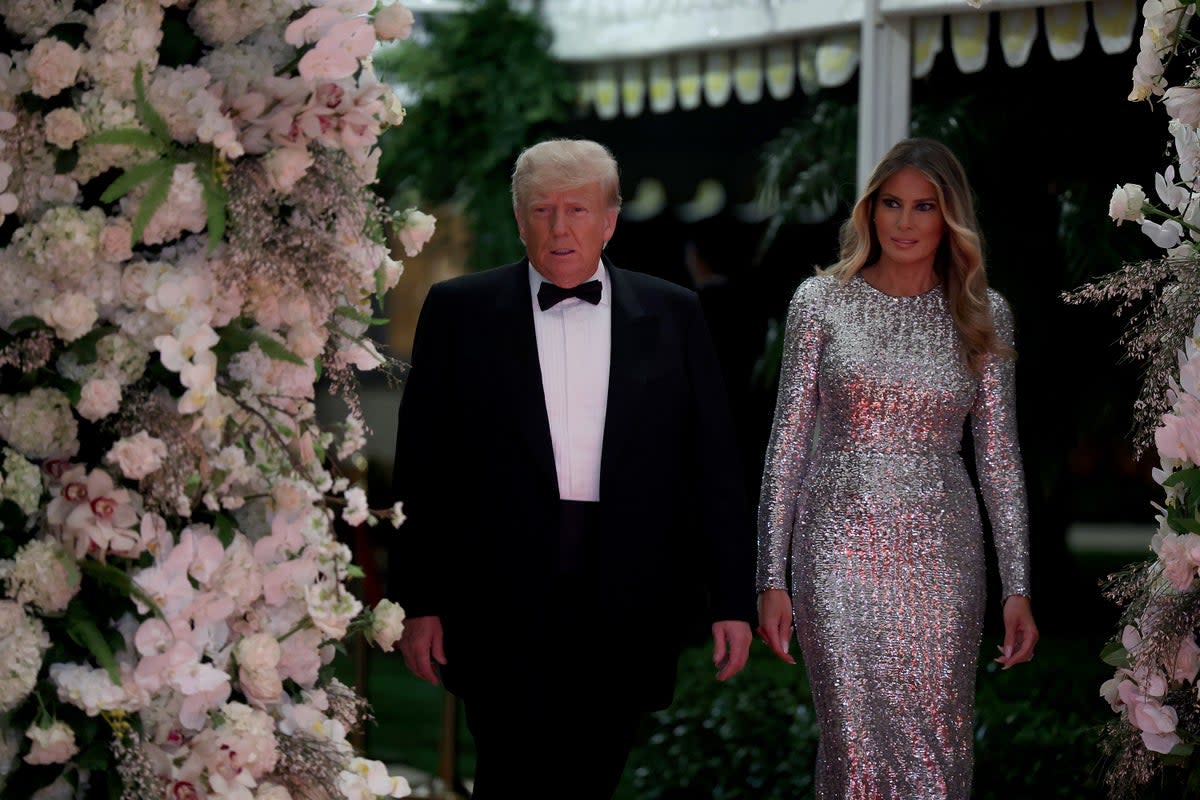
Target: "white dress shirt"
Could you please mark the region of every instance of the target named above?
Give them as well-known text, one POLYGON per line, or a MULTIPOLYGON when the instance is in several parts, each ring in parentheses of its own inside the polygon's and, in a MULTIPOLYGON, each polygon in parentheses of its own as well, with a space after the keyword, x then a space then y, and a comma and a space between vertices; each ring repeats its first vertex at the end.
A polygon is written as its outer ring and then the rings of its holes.
POLYGON ((537 301, 538 290, 544 278, 530 265, 529 276, 537 347, 560 495, 563 500, 598 501, 601 454, 607 402, 611 349, 611 289, 602 263, 590 279, 600 280, 602 287, 601 300, 596 306, 577 298, 567 298, 542 312, 537 301))

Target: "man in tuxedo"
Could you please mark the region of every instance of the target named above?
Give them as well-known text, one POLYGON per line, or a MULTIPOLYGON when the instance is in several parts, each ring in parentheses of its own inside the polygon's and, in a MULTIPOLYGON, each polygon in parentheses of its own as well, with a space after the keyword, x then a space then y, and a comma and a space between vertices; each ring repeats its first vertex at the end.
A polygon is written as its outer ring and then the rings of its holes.
POLYGON ((528 258, 513 264, 434 285, 422 308, 399 415, 394 487, 407 515, 389 569, 407 617, 400 648, 408 668, 423 680, 444 685, 462 699, 477 755, 473 798, 488 800, 535 797, 610 798, 619 782, 639 724, 646 711, 667 707, 672 700, 678 656, 701 613, 710 624, 717 680, 733 677, 746 663, 755 611, 753 522, 745 499, 733 429, 716 357, 695 292, 650 276, 614 267, 601 253, 615 229, 620 205, 617 162, 595 141, 559 139, 526 148, 515 164, 512 183, 514 215, 528 258))

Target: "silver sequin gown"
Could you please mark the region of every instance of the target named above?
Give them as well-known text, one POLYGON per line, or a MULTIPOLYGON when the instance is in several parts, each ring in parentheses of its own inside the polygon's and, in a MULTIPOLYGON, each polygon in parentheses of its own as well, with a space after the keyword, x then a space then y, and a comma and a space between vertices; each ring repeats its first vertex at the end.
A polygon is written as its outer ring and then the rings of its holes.
MULTIPOLYGON (((1017 440, 1012 360, 993 356, 979 378, 961 364, 958 338, 941 287, 914 297, 890 297, 856 275, 844 286, 828 275, 807 279, 796 291, 789 310, 783 366, 759 513, 758 590, 793 588, 796 627, 821 730, 815 795, 826 800, 965 798, 970 797, 975 679, 985 605, 984 543, 977 498, 959 450, 969 415, 982 494, 993 530, 1004 596, 1028 593, 1027 504, 1017 440)), ((998 293, 988 290, 998 336, 1012 344, 1011 310, 998 293)))

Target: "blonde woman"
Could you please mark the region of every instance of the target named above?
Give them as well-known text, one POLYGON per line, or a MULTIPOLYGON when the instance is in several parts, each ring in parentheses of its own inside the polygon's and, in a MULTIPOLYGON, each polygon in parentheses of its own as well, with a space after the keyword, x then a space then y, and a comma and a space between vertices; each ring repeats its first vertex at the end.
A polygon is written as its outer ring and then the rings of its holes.
POLYGON ((816 780, 817 798, 967 799, 971 792, 975 679, 985 608, 984 540, 976 493, 959 452, 965 423, 969 418, 980 487, 995 540, 1002 584, 1005 637, 998 660, 1005 668, 1031 659, 1038 635, 1030 607, 1026 492, 1015 424, 1012 315, 1001 295, 988 288, 971 195, 962 166, 945 146, 929 139, 907 139, 894 146, 877 165, 842 232, 840 261, 800 284, 790 305, 783 365, 759 508, 758 586, 761 636, 780 658, 795 663, 787 650, 794 626, 811 684, 821 733, 816 780))

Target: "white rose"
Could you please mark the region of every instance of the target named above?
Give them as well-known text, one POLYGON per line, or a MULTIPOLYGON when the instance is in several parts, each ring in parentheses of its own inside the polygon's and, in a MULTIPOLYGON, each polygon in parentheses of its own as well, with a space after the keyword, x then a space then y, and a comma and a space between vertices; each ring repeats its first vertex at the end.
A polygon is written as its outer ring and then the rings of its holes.
POLYGON ((306 147, 279 147, 270 151, 264 159, 265 165, 271 185, 277 191, 283 194, 287 194, 291 192, 297 182, 303 177, 314 162, 314 158, 306 147))
POLYGON ((1140 223, 1145 219, 1142 209, 1146 202, 1146 196, 1141 186, 1137 184, 1129 183, 1115 188, 1110 201, 1109 216, 1119 224, 1125 221, 1131 221, 1140 223))
POLYGON ((26 61, 26 69, 31 80, 32 91, 40 97, 50 98, 74 84, 82 63, 82 56, 76 49, 58 39, 47 38, 39 40, 33 47, 26 61))
POLYGON ((399 233, 400 240, 408 257, 416 257, 433 235, 436 223, 436 218, 412 207, 406 211, 404 225, 399 233))
POLYGON ((45 117, 45 137, 48 142, 61 149, 69 149, 78 141, 88 134, 88 129, 81 116, 74 108, 64 107, 49 112, 45 117))
POLYGON ((93 301, 87 296, 74 292, 68 292, 54 298, 48 298, 39 302, 35 308, 35 313, 48 325, 54 328, 55 332, 63 341, 70 342, 81 337, 90 331, 98 318, 97 310, 93 301))
POLYGON ((124 477, 135 480, 139 480, 158 470, 166 458, 167 450, 165 443, 142 430, 133 436, 118 440, 105 456, 105 461, 110 464, 116 464, 124 477))
POLYGON ((369 636, 384 652, 391 652, 395 643, 400 640, 404 627, 405 613, 401 607, 388 599, 383 599, 378 603, 373 612, 369 636))
POLYGON ((65 763, 78 752, 73 731, 66 724, 56 720, 47 728, 42 728, 35 725, 27 729, 26 735, 33 743, 29 752, 23 759, 28 763, 34 765, 65 763))
POLYGON ((86 381, 82 388, 80 400, 76 407, 80 415, 93 422, 115 413, 119 408, 122 395, 120 384, 115 379, 103 378, 86 381))
POLYGON ((397 2, 383 8, 375 17, 374 21, 377 38, 383 41, 390 41, 398 39, 406 39, 411 36, 414 23, 414 17, 411 11, 401 3, 397 2))
POLYGON ((235 654, 239 670, 238 679, 239 684, 248 701, 253 705, 262 708, 277 701, 283 692, 282 679, 279 672, 279 664, 282 652, 279 642, 270 634, 258 633, 244 638, 236 645, 235 654))

